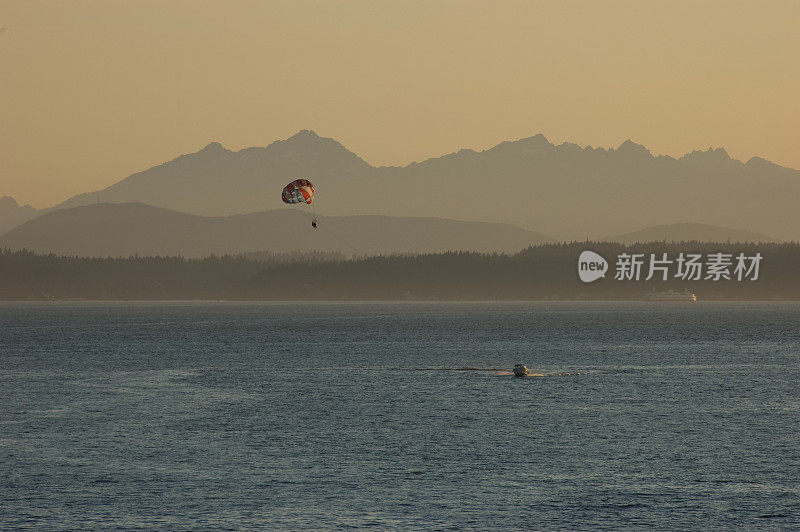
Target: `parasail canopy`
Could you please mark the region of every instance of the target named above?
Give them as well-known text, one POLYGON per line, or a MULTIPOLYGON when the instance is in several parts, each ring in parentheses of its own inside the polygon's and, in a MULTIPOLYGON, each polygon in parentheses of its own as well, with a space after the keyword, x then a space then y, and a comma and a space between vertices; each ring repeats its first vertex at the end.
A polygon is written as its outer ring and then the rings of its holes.
POLYGON ((305 179, 298 179, 291 182, 285 186, 282 192, 282 198, 283 202, 290 204, 306 203, 311 205, 314 194, 314 188, 311 182, 305 179))

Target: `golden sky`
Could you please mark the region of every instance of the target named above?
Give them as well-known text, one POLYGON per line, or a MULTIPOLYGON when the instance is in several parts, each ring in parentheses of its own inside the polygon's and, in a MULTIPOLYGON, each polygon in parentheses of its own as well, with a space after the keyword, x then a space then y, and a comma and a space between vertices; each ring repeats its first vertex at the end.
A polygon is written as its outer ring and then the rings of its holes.
POLYGON ((264 145, 306 128, 336 139, 374 165, 401 165, 465 148, 481 149, 541 132, 552 141, 615 147, 629 137, 659 154, 680 155, 694 149, 724 146, 733 157, 745 160, 756 155, 800 169, 800 1, 583 2, 443 1, 252 1, 0 1, 0 193, 43 208, 77 193, 104 187, 132 173, 198 149, 214 139, 230 149, 264 145))

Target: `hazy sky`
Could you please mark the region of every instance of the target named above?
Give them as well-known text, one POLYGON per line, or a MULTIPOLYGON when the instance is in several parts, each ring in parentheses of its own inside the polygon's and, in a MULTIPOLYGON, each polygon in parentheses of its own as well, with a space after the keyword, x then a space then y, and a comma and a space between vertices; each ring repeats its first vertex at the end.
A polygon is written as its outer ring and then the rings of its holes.
POLYGON ((724 146, 732 156, 745 160, 756 154, 787 166, 800 167, 800 1, 583 2, 439 1, 357 2, 64 1, 0 0, 0 192, 41 208, 78 193, 107 186, 121 178, 217 140, 230 149, 266 145, 306 127, 338 140, 372 164, 402 165, 466 147, 478 149, 541 132, 552 141, 615 147, 629 137, 659 154, 679 155, 697 148, 724 146))

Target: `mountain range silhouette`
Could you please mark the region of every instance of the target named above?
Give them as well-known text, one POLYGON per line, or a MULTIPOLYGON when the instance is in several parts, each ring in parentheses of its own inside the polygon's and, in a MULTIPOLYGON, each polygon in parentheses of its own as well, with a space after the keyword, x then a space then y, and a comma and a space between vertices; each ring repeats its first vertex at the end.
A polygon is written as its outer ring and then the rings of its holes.
POLYGON ((0 232, 48 211, 104 203, 139 203, 202 216, 226 216, 281 208, 280 191, 287 181, 303 176, 315 183, 317 211, 327 216, 380 215, 399 217, 431 217, 509 223, 559 239, 578 240, 628 233, 650 226, 692 223, 722 227, 732 227, 782 240, 800 240, 800 172, 754 157, 745 163, 729 157, 723 148, 695 151, 681 157, 655 156, 643 146, 628 140, 615 149, 584 147, 571 143, 553 144, 540 134, 515 141, 503 142, 482 152, 468 149, 400 167, 372 166, 333 139, 321 137, 311 130, 303 130, 293 136, 266 146, 231 151, 214 141, 202 149, 132 175, 100 191, 79 194, 58 205, 39 211, 4 198, 0 203, 0 232))
POLYGON ((267 251, 280 253, 295 252, 339 252, 349 256, 456 251, 499 252, 513 253, 530 245, 551 242, 548 237, 507 224, 459 221, 433 218, 393 217, 368 215, 339 217, 318 216, 319 228, 312 229, 307 218, 300 213, 290 209, 273 210, 241 215, 210 217, 189 214, 138 203, 101 204, 56 210, 24 223, 0 237, 0 248, 20 249, 71 256, 124 257, 133 255, 197 257, 267 251))

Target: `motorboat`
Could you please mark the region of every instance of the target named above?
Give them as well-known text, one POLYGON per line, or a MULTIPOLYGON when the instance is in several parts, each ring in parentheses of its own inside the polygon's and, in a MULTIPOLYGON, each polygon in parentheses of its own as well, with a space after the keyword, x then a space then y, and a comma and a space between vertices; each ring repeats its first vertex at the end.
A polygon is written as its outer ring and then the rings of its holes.
POLYGON ((516 364, 513 369, 513 372, 516 377, 521 377, 528 376, 530 372, 530 370, 523 364, 516 364))

